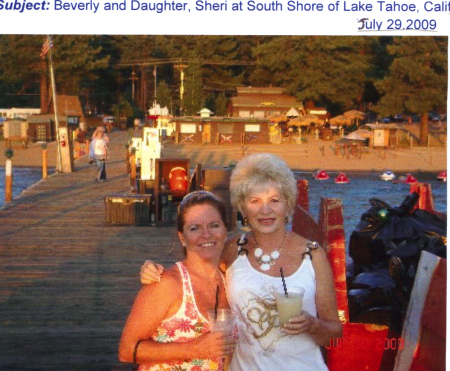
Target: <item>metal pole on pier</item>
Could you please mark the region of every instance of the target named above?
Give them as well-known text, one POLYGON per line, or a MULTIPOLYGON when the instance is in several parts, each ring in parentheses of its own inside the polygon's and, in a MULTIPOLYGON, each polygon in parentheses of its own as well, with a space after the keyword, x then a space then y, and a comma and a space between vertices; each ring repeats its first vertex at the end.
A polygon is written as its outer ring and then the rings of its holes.
POLYGON ((57 109, 55 80, 54 77, 52 58, 52 43, 50 35, 47 35, 48 51, 49 64, 51 79, 52 91, 53 103, 55 119, 56 139, 57 149, 57 168, 59 172, 62 172, 62 161, 60 143, 59 125, 57 109))

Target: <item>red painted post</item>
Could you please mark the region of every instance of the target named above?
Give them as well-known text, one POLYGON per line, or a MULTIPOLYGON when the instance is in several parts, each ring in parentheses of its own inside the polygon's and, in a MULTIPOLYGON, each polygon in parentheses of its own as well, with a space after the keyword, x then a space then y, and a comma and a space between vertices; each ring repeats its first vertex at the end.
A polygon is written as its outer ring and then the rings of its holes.
POLYGON ((308 180, 304 179, 298 179, 297 182, 298 195, 297 198, 297 205, 301 206, 304 210, 309 211, 309 193, 308 195, 309 187, 308 180))
POLYGON ((434 202, 432 194, 431 185, 428 183, 411 183, 410 188, 410 193, 417 192, 419 195, 419 200, 415 208, 417 208, 431 212, 434 212, 434 202))
POLYGON ((319 242, 320 238, 320 234, 317 222, 314 218, 309 212, 308 181, 300 178, 297 182, 298 192, 297 200, 297 204, 294 211, 292 222, 292 231, 309 240, 319 242))
POLYGON ((347 294, 346 269, 345 236, 343 221, 342 199, 337 198, 321 198, 319 221, 318 225, 321 232, 322 239, 319 243, 327 252, 332 268, 336 291, 339 314, 342 322, 349 322, 349 316, 347 294))

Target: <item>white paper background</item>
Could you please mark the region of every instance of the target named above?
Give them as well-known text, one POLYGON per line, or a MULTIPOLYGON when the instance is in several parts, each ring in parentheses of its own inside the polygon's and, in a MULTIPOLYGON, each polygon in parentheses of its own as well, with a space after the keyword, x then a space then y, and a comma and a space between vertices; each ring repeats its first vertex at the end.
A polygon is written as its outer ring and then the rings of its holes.
MULTIPOLYGON (((344 11, 344 1, 339 1, 339 11, 328 11, 328 5, 337 1, 323 1, 324 11, 287 11, 288 0, 279 0, 283 7, 283 11, 246 11, 247 1, 243 1, 243 11, 231 11, 232 4, 239 1, 226 0, 228 11, 195 11, 196 0, 185 0, 191 12, 167 11, 158 14, 154 11, 131 10, 131 0, 126 0, 126 10, 105 11, 104 7, 105 1, 100 1, 99 11, 95 14, 89 10, 54 10, 55 0, 48 0, 46 3, 50 10, 26 10, 22 12, 0 9, 0 33, 85 34, 253 34, 278 35, 421 35, 449 35, 449 11, 439 12, 426 12, 423 8, 425 3, 450 6, 447 1, 436 2, 424 1, 400 1, 396 4, 415 4, 418 10, 414 12, 408 12, 379 10, 379 1, 359 2, 355 0, 345 2, 346 8, 350 9, 353 4, 372 4, 373 11, 344 11), (437 23, 436 30, 387 30, 389 19, 400 19, 405 27, 407 19, 429 22, 434 19, 437 23), (365 17, 370 21, 382 22, 382 31, 357 30, 362 25, 357 21, 365 17)), ((10 2, 16 0, 0 0, 0 6, 10 2)), ((271 5, 273 1, 261 1, 262 4, 271 5)), ((66 1, 67 4, 76 4, 76 1, 66 1)), ((25 0, 17 0, 21 6, 25 0)), ((396 2, 384 2, 384 4, 393 4, 396 2)))

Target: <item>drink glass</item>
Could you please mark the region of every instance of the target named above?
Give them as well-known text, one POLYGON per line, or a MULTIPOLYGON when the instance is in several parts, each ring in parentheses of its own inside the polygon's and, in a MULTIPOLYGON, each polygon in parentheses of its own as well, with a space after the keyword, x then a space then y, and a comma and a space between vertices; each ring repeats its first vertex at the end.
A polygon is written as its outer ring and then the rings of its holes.
POLYGON ((236 314, 229 309, 217 309, 217 317, 214 310, 208 310, 208 319, 210 324, 211 332, 223 332, 228 335, 232 334, 235 326, 236 320, 236 314))
MULTIPOLYGON (((226 335, 232 335, 234 332, 236 321, 237 315, 229 309, 218 309, 216 314, 215 310, 208 310, 208 318, 210 326, 210 332, 222 332, 226 335)), ((225 371, 229 369, 230 356, 226 356, 224 359, 224 369, 225 371)))
POLYGON ((274 292, 277 304, 279 321, 280 328, 292 318, 298 316, 302 314, 303 306, 304 288, 300 287, 293 287, 287 289, 287 294, 283 291, 276 291, 274 292))

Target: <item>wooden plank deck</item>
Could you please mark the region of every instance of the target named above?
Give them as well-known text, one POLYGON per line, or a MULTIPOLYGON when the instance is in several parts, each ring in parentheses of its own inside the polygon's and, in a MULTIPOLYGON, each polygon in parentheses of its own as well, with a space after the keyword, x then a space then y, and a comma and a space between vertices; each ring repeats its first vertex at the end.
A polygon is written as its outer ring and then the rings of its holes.
POLYGON ((108 182, 96 183, 93 179, 94 170, 85 157, 76 161, 75 172, 68 174, 55 174, 33 186, 0 211, 0 370, 131 370, 131 366, 120 364, 117 359, 117 351, 120 334, 134 298, 140 285, 138 279, 139 267, 145 259, 152 259, 167 265, 181 258, 175 227, 123 226, 107 224, 105 220, 104 196, 120 193, 129 193, 129 179, 124 161, 126 136, 122 133, 111 133, 111 159, 107 164, 108 182))

